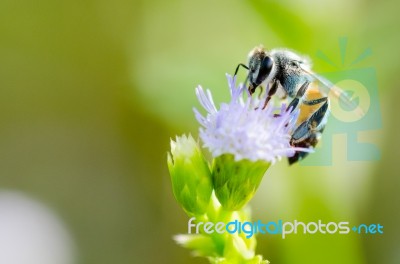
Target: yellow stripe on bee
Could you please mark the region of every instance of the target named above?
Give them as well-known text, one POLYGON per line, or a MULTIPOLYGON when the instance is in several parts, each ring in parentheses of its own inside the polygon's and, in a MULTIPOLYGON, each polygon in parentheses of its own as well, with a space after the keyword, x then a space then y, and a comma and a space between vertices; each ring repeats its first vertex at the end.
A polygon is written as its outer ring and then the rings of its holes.
MULTIPOLYGON (((306 120, 320 107, 321 107, 321 104, 314 105, 310 106, 309 105, 301 104, 300 107, 300 114, 297 121, 297 125, 301 124, 302 123, 306 120)), ((307 90, 305 96, 304 95, 304 100, 311 100, 318 99, 324 97, 317 88, 317 86, 312 84, 307 90)))

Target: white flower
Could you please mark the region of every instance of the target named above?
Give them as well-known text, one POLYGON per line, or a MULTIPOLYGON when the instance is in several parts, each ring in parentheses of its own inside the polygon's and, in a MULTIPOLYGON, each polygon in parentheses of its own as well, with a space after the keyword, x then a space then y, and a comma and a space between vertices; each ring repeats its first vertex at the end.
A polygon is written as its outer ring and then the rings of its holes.
POLYGON ((228 103, 222 103, 218 111, 213 101, 211 93, 208 89, 205 92, 201 86, 196 87, 196 94, 202 106, 207 112, 206 116, 201 115, 197 109, 194 109, 195 115, 201 126, 200 131, 200 136, 204 144, 210 151, 214 157, 224 154, 233 154, 236 161, 247 159, 252 161, 263 160, 272 163, 284 157, 290 157, 294 155, 296 151, 311 151, 311 149, 295 148, 290 145, 291 134, 295 127, 298 111, 286 111, 286 107, 283 103, 280 109, 275 107, 271 103, 263 110, 264 99, 260 100, 254 97, 248 96, 244 99, 242 95, 245 90, 243 83, 236 87, 236 78, 227 74, 228 83, 232 100, 228 103))

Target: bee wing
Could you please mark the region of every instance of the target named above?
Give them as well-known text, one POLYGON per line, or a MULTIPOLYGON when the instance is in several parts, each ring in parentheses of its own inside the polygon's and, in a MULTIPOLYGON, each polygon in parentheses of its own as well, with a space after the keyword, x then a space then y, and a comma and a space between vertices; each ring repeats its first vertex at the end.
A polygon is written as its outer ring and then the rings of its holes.
POLYGON ((318 86, 321 88, 322 92, 328 95, 333 94, 333 96, 337 98, 351 109, 355 109, 355 113, 360 117, 364 115, 364 112, 355 101, 354 102, 347 93, 340 88, 336 86, 328 80, 325 78, 313 72, 303 69, 306 72, 312 76, 317 82, 322 84, 318 86))

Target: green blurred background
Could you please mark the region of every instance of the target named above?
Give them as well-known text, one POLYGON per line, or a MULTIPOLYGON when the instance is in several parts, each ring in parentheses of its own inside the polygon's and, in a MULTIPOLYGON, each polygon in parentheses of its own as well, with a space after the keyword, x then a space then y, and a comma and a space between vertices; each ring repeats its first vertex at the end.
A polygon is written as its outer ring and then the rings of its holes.
POLYGON ((337 43, 340 37, 348 37, 348 57, 355 58, 368 47, 373 54, 359 63, 357 67, 374 67, 377 73, 382 119, 382 129, 365 133, 362 138, 377 145, 381 151, 381 160, 351 162, 346 159, 346 134, 334 136, 333 166, 288 166, 286 162, 280 162, 268 171, 256 196, 251 203, 254 219, 268 220, 331 221, 348 221, 359 224, 379 223, 384 225, 384 235, 296 235, 283 240, 274 236, 258 236, 258 252, 274 263, 400 263, 400 197, 399 193, 400 179, 396 163, 400 148, 397 100, 400 96, 397 80, 399 68, 399 1, 285 1, 188 1, 176 0, 130 1, 126 0, 106 1, 23 1, 1 0, 0 5, 0 189, 20 192, 50 208, 61 220, 72 237, 76 250, 76 263, 208 263, 203 259, 195 258, 172 241, 172 235, 186 232, 188 218, 174 200, 166 165, 166 156, 170 137, 183 133, 197 134, 197 126, 191 107, 199 107, 193 88, 199 84, 212 88, 216 103, 228 98, 225 73, 232 73, 238 62, 244 62, 250 49, 261 43, 267 48, 288 47, 310 56, 317 72, 331 71, 335 69, 315 56, 320 49, 335 61, 341 61, 337 43))

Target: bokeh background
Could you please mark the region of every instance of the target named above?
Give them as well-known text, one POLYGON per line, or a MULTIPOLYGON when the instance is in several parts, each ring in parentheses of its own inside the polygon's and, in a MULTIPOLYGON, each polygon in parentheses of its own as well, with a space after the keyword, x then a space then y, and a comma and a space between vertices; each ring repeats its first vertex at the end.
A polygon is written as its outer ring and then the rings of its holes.
POLYGON ((199 107, 193 88, 199 84, 212 89, 216 103, 228 99, 225 72, 232 73, 238 62, 244 62, 250 49, 261 43, 267 48, 287 47, 308 55, 313 61, 316 72, 336 71, 335 67, 318 58, 319 49, 328 55, 333 62, 342 67, 338 40, 344 36, 348 40, 346 60, 351 61, 368 48, 373 53, 352 68, 372 67, 376 71, 382 124, 381 128, 361 133, 362 140, 373 143, 380 151, 380 159, 369 161, 347 161, 346 133, 333 136, 332 164, 328 166, 289 166, 283 160, 268 171, 256 196, 251 203, 254 219, 294 221, 349 221, 356 224, 377 223, 384 225, 384 235, 296 235, 283 240, 275 236, 258 236, 258 252, 274 263, 382 263, 391 264, 400 263, 400 179, 397 165, 400 146, 398 117, 399 31, 398 1, 343 0, 329 1, 210 1, 157 0, 147 1, 99 1, 1 0, 0 5, 0 195, 0 259, 2 264, 19 263, 119 263, 208 263, 204 259, 192 258, 187 250, 176 245, 172 239, 173 234, 186 232, 188 219, 174 199, 166 166, 166 157, 170 138, 182 133, 197 134, 198 127, 191 108, 199 107), (37 256, 16 262, 6 258, 4 254, 28 256, 33 250, 37 256), (34 248, 41 244, 41 251, 34 248))

